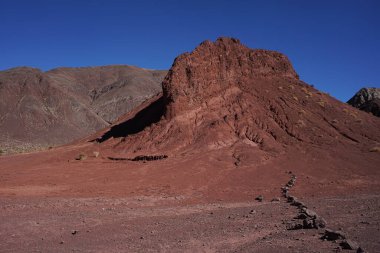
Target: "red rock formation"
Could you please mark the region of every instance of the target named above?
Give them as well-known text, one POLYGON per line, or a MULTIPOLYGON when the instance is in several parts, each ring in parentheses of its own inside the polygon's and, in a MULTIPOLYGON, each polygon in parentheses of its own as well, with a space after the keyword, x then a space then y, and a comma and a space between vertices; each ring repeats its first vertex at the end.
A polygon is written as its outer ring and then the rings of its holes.
MULTIPOLYGON (((241 44, 238 40, 229 38, 220 38, 214 43, 207 41, 201 43, 193 52, 180 55, 175 61, 163 83, 163 97, 139 112, 134 112, 128 117, 129 121, 118 127, 118 137, 122 136, 123 129, 125 138, 117 147, 125 152, 152 152, 159 151, 174 152, 180 150, 203 150, 216 149, 240 143, 266 151, 282 151, 288 146, 333 146, 351 144, 359 147, 380 141, 379 120, 355 109, 317 90, 300 80, 286 56, 277 52, 264 50, 252 50, 241 44), (155 108, 154 122, 146 119, 153 117, 145 110, 151 110, 155 108), (141 131, 129 131, 137 122, 141 131)), ((112 138, 112 130, 106 135, 112 138)))

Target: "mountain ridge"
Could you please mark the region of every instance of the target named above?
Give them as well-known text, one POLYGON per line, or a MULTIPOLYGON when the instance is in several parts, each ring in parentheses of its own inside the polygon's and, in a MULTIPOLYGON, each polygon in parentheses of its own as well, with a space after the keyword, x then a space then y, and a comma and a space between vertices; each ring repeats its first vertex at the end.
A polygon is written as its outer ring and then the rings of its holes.
POLYGON ((122 65, 112 65, 108 66, 73 68, 66 67, 58 68, 47 71, 29 67, 17 67, 0 72, 0 96, 5 98, 0 102, 0 139, 1 149, 20 151, 32 149, 36 147, 44 147, 68 143, 105 127, 122 115, 152 96, 162 91, 160 83, 167 71, 159 71, 143 69, 134 66, 122 65))

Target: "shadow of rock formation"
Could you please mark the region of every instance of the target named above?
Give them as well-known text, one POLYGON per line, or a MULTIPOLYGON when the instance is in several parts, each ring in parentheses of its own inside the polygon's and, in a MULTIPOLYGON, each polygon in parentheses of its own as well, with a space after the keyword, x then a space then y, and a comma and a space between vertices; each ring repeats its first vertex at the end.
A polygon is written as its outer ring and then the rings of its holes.
POLYGON ((134 117, 120 124, 114 126, 107 132, 100 137, 96 141, 101 143, 111 138, 125 137, 129 135, 135 134, 143 130, 147 127, 159 121, 165 112, 165 107, 164 98, 160 96, 160 98, 153 102, 145 108, 137 113, 134 117))

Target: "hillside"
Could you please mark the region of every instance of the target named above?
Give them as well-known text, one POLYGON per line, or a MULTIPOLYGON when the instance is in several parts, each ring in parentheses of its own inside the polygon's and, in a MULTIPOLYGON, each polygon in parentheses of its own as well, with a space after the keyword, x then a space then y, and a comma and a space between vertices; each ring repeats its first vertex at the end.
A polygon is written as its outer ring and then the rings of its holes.
POLYGON ((156 71, 143 69, 131 66, 105 66, 103 67, 73 68, 59 68, 44 72, 38 69, 23 67, 0 71, 0 132, 0 149, 7 151, 18 151, 64 144, 87 135, 107 126, 121 115, 129 111, 142 102, 161 91, 161 82, 167 71, 156 71))
POLYGON ((136 114, 131 114, 131 119, 120 126, 115 126, 102 136, 99 141, 104 141, 110 137, 125 137, 116 149, 122 152, 167 152, 171 153, 189 151, 213 150, 240 144, 245 145, 250 149, 279 154, 289 148, 297 148, 302 150, 308 147, 319 147, 332 150, 337 148, 352 147, 362 151, 376 145, 380 142, 379 120, 349 106, 301 81, 286 56, 273 51, 248 49, 236 39, 221 38, 214 43, 205 41, 192 52, 181 55, 175 61, 163 83, 163 95, 150 105, 136 114), (154 116, 147 111, 154 111, 154 116), (141 126, 137 130, 136 125, 141 126))

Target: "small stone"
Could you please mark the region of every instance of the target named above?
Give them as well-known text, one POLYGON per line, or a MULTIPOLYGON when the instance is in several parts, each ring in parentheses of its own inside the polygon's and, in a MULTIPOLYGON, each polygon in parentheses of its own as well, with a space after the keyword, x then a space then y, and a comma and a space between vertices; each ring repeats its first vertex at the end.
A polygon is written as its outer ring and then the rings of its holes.
POLYGON ((78 233, 80 231, 74 230, 72 230, 71 234, 74 235, 78 233))
POLYGON ((312 219, 304 219, 303 222, 303 228, 305 229, 309 229, 314 228, 314 220, 312 219))
POLYGON ((317 217, 317 216, 316 212, 315 212, 310 209, 306 208, 302 210, 307 216, 312 217, 317 217))
POLYGON ((341 245, 343 249, 355 250, 359 248, 358 244, 353 241, 352 241, 348 239, 347 239, 343 241, 339 244, 341 245))
POLYGON ((63 244, 64 242, 65 241, 61 241, 60 244, 63 244))
POLYGON ((301 213, 295 218, 300 219, 306 219, 308 217, 305 213, 301 213))
POLYGON ((359 253, 364 253, 365 251, 360 247, 359 246, 356 252, 359 253))
POLYGON ((303 224, 297 223, 290 223, 286 225, 286 229, 289 230, 294 230, 303 229, 303 224))
POLYGON ((323 234, 322 239, 325 239, 329 241, 332 241, 340 239, 345 239, 345 238, 344 234, 340 231, 335 231, 330 229, 326 229, 324 235, 323 234))
POLYGON ((262 202, 264 198, 262 195, 260 195, 256 197, 255 200, 256 200, 260 202, 262 202))
POLYGON ((291 203, 295 200, 296 200, 296 198, 290 195, 289 195, 287 199, 288 202, 291 203))
POLYGON ((303 202, 296 200, 295 199, 292 203, 293 206, 302 207, 306 207, 306 206, 303 202))
POLYGON ((321 217, 316 217, 314 220, 314 224, 315 228, 325 228, 327 226, 327 222, 321 217))
POLYGON ((270 201, 273 202, 279 202, 280 200, 280 198, 278 197, 274 198, 270 201))

